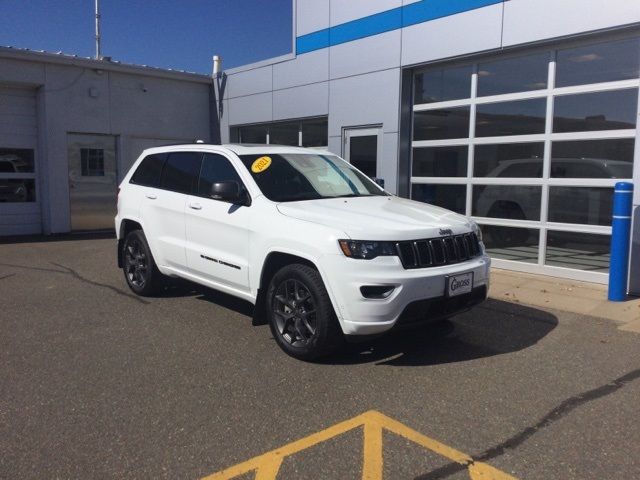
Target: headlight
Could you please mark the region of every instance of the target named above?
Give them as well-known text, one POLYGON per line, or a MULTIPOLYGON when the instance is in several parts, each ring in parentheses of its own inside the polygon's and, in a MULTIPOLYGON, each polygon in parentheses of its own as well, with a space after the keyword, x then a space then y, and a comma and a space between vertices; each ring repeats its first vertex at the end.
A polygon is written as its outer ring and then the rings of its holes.
POLYGON ((372 259, 381 256, 396 256, 397 254, 394 242, 374 241, 348 240, 339 240, 340 247, 345 256, 357 259, 372 259))
POLYGON ((483 238, 482 231, 480 227, 477 223, 473 222, 472 225, 473 232, 475 233, 479 241, 479 242, 483 242, 483 238))

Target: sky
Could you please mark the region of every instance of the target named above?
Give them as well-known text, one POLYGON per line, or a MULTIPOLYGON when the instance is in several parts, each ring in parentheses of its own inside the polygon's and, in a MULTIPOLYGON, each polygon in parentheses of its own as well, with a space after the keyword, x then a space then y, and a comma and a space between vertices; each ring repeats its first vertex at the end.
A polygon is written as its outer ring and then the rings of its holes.
MULTIPOLYGON (((213 54, 221 55, 224 68, 230 68, 292 52, 292 0, 100 0, 102 45, 102 54, 123 62, 211 74, 213 54)), ((89 57, 95 55, 94 24, 94 0, 0 0, 0 45, 74 54, 89 57)))

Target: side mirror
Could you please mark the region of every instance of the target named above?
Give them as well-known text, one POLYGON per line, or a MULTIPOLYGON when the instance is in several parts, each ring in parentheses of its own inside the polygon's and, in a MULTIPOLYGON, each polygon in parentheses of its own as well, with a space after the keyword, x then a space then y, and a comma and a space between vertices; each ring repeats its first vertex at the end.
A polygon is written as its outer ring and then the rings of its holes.
POLYGON ((245 191, 242 189, 237 181, 225 181, 223 182, 213 183, 211 187, 211 198, 217 200, 229 202, 235 204, 247 205, 248 201, 248 197, 245 191))
POLYGON ((384 189, 385 183, 384 179, 379 177, 373 177, 372 180, 379 186, 384 189))

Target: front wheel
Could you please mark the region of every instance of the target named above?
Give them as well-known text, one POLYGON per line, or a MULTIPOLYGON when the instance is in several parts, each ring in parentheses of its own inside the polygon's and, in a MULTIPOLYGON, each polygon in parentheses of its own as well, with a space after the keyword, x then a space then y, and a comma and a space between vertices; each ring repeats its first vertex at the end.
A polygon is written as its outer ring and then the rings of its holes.
POLYGON ((321 277, 317 270, 303 264, 293 264, 284 267, 275 274, 271 280, 267 293, 267 311, 271 331, 278 345, 290 356, 303 360, 313 360, 330 354, 343 344, 343 337, 332 305, 321 277))

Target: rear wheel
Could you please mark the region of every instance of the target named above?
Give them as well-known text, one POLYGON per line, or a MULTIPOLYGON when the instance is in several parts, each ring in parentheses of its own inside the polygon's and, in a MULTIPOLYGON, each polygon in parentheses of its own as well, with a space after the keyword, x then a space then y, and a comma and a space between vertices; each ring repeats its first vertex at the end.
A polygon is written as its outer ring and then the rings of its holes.
POLYGON ((126 281, 130 289, 135 293, 142 296, 151 296, 159 292, 162 286, 163 276, 157 267, 152 255, 144 234, 141 230, 133 230, 126 237, 123 246, 122 256, 123 260, 123 270, 126 281))
POLYGON ((267 293, 267 310, 271 331, 278 345, 290 356, 303 360, 312 360, 328 355, 337 349, 343 342, 342 334, 330 300, 323 282, 317 270, 303 264, 293 264, 284 267, 275 274, 271 280, 267 293))

